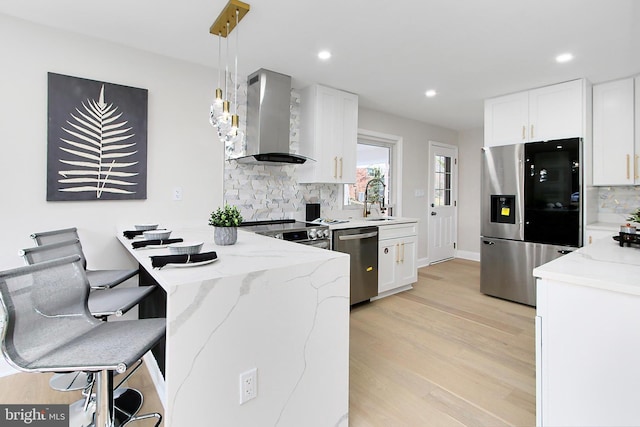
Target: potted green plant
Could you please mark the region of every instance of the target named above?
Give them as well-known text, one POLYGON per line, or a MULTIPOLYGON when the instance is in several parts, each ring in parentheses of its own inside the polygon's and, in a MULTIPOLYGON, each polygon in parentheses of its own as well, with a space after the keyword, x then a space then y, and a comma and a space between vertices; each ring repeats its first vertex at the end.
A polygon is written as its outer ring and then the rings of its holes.
POLYGON ((628 218, 625 220, 637 223, 640 223, 640 209, 635 210, 637 211, 632 212, 628 218))
POLYGON ((224 207, 220 207, 216 210, 212 212, 209 221, 209 225, 214 227, 214 242, 218 245, 232 245, 236 243, 237 239, 237 228, 243 220, 241 213, 236 206, 225 204, 224 207))

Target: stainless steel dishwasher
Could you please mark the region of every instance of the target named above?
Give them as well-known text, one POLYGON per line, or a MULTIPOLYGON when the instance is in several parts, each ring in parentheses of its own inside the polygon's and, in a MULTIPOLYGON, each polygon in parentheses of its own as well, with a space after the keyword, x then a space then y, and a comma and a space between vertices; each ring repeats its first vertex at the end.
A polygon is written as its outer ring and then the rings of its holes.
POLYGON ((350 303, 351 305, 368 300, 373 297, 378 295, 378 227, 371 226, 357 228, 338 230, 333 231, 332 240, 333 250, 349 254, 350 256, 350 303))

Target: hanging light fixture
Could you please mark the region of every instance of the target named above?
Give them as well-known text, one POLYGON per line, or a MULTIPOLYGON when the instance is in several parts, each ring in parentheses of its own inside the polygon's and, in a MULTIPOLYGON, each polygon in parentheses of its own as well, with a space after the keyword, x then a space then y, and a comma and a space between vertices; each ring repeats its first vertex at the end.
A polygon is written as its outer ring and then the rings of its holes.
MULTIPOLYGON (((234 82, 235 87, 234 104, 234 113, 231 117, 231 128, 227 135, 228 139, 233 139, 238 135, 239 117, 237 113, 237 94, 239 89, 238 74, 238 50, 239 46, 238 41, 239 28, 236 32, 235 66, 234 64, 235 75, 234 82)), ((239 11, 240 10, 236 9, 236 27, 239 20, 239 11)))
POLYGON ((230 0, 227 4, 214 23, 210 28, 210 33, 219 36, 218 63, 218 87, 216 90, 216 96, 210 110, 210 122, 217 129, 220 140, 226 143, 235 143, 241 137, 241 133, 238 129, 239 123, 239 119, 237 103, 238 98, 237 94, 239 87, 237 76, 238 72, 238 33, 236 33, 235 60, 235 77, 232 83, 234 87, 234 114, 230 114, 229 89, 228 81, 232 80, 229 71, 229 35, 234 28, 237 27, 240 21, 248 12, 250 8, 249 4, 236 0, 230 0), (224 97, 220 85, 221 49, 220 45, 222 36, 226 38, 225 84, 224 97))
POLYGON ((215 97, 214 101, 211 106, 210 111, 210 122, 214 127, 218 127, 218 119, 222 113, 223 103, 223 93, 220 82, 221 70, 220 63, 221 65, 221 41, 222 37, 221 33, 218 33, 218 80, 217 87, 215 91, 215 97))

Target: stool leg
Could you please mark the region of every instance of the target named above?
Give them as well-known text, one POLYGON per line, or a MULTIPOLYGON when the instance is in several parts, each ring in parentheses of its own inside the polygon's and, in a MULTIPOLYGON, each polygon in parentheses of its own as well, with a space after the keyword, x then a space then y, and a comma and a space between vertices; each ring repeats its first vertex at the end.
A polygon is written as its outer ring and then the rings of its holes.
POLYGON ((107 370, 103 370, 96 374, 96 418, 95 427, 114 427, 114 414, 113 381, 113 371, 107 370))

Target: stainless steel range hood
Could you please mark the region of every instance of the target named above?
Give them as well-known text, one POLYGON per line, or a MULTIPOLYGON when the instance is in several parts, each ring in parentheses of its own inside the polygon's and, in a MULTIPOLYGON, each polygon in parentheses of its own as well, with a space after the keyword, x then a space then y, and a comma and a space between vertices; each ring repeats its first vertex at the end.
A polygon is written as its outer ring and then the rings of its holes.
POLYGON ((247 128, 246 132, 247 146, 246 156, 233 159, 240 163, 285 164, 303 164, 308 158, 290 152, 290 115, 291 77, 265 69, 260 69, 248 76, 247 95, 247 128))

